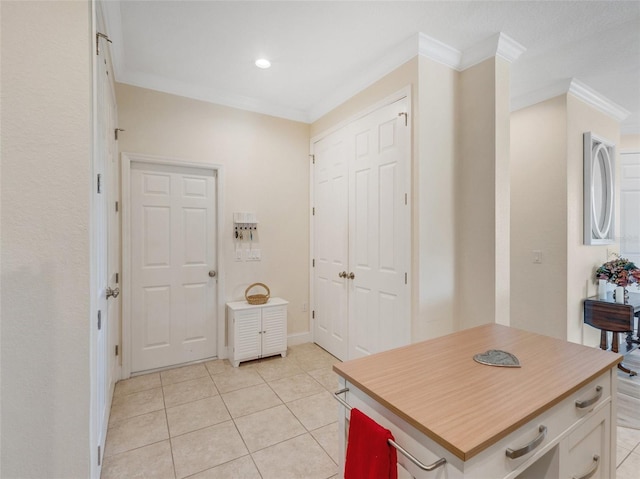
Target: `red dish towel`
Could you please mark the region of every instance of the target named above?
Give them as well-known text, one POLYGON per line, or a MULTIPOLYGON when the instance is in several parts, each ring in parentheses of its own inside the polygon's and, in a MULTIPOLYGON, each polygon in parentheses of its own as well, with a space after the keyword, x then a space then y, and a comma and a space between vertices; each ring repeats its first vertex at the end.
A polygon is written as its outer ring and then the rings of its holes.
POLYGON ((397 456, 396 449, 387 443, 388 439, 394 439, 391 432, 377 423, 354 407, 351 411, 344 479, 397 479, 397 456))

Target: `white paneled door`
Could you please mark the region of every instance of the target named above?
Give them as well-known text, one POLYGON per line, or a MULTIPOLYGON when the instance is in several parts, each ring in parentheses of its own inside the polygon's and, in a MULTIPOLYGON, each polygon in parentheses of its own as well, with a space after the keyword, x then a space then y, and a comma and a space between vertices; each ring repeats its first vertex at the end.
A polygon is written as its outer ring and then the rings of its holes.
POLYGON ((410 208, 408 204, 409 185, 410 135, 407 98, 373 112, 352 125, 353 150, 349 171, 350 186, 349 191, 349 272, 354 274, 350 280, 349 323, 349 358, 351 359, 408 344, 410 340, 410 323, 408 278, 410 251, 410 208))
POLYGON ((347 359, 347 341, 348 287, 346 273, 349 269, 348 258, 348 151, 346 130, 341 130, 315 143, 314 148, 314 281, 314 341, 339 359, 347 359))
POLYGON ((130 178, 131 210, 131 296, 132 372, 154 369, 212 357, 217 354, 216 222, 216 172, 213 170, 172 165, 132 162, 130 178))
POLYGON ((621 254, 632 261, 637 265, 640 265, 640 152, 634 153, 624 153, 620 155, 621 159, 621 175, 620 220, 621 240, 620 242, 621 254))
POLYGON ((410 132, 407 97, 377 109, 315 143, 313 147, 315 160, 314 169, 314 341, 340 359, 352 359, 410 343, 409 288, 408 284, 410 253, 410 209, 408 202, 410 187, 410 132))

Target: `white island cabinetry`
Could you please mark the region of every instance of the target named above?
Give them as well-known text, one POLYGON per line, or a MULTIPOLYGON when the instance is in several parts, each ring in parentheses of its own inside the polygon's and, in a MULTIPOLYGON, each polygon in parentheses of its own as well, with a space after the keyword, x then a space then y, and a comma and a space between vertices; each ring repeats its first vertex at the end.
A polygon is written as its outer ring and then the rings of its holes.
MULTIPOLYGON (((527 479, 592 478, 607 479, 615 477, 616 387, 616 365, 621 356, 614 354, 498 325, 488 325, 337 365, 333 368, 340 376, 340 389, 349 389, 339 395, 352 407, 356 407, 392 432, 398 445, 424 465, 431 465, 443 457, 445 464, 430 471, 424 470, 398 451, 399 478, 434 479, 527 479), (491 349, 501 349, 515 354, 522 365, 518 368, 505 368, 483 365, 473 361, 473 355, 491 349)), ((350 410, 341 407, 339 418, 341 471, 343 470, 350 410)))

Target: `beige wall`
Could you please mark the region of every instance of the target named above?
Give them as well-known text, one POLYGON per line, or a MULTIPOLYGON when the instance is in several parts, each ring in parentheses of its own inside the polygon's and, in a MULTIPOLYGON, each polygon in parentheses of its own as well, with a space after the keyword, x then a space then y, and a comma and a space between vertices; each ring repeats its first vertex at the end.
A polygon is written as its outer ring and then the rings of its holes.
POLYGON ((205 162, 223 165, 224 211, 224 228, 221 260, 224 264, 226 301, 242 299, 247 285, 257 282, 268 284, 272 295, 290 300, 288 330, 289 336, 309 332, 309 313, 301 311, 309 301, 309 125, 122 84, 116 84, 119 127, 127 130, 119 136, 119 151, 172 157, 191 162, 205 162), (257 247, 261 249, 262 260, 258 262, 235 262, 233 231, 233 212, 254 212, 259 220, 257 247))
MULTIPOLYGON (((620 144, 619 124, 616 120, 588 105, 569 93, 567 97, 567 246, 568 253, 567 272, 567 340, 590 345, 598 345, 599 331, 583 324, 582 299, 597 293, 596 284, 593 278, 596 268, 607 260, 607 250, 619 252, 619 244, 604 246, 588 246, 583 244, 583 133, 590 131, 611 141, 616 145, 620 144)), ((619 188, 616 188, 615 238, 619 238, 619 188)), ((619 168, 616 168, 616 185, 620 185, 619 168)))
MULTIPOLYGON (((598 293, 593 276, 596 268, 607 260, 607 251, 618 251, 618 245, 588 246, 583 244, 583 133, 590 131, 617 144, 620 140, 618 122, 588 105, 569 93, 516 112, 512 116, 512 216, 511 246, 512 250, 512 287, 511 304, 513 320, 512 325, 575 342, 595 346, 599 340, 599 331, 583 324, 582 302, 584 298, 598 293), (543 263, 533 264, 533 250, 541 250, 543 263)), ((618 233, 619 216, 616 212, 616 237, 618 233)))
POLYGON ((460 93, 459 132, 460 144, 457 192, 457 231, 456 238, 458 283, 456 309, 457 326, 461 329, 492 322, 509 324, 509 135, 508 113, 509 109, 509 64, 500 58, 491 58, 460 73, 460 93))
POLYGON ((566 96, 563 95, 515 112, 511 116, 511 326, 563 339, 566 337, 566 313, 567 309, 566 280, 567 248, 566 238, 567 222, 566 206, 567 200, 567 185, 566 148, 567 125, 566 96), (533 264, 533 251, 541 251, 542 263, 533 264))
POLYGON ((454 316, 456 276, 455 263, 455 239, 456 175, 458 90, 459 72, 422 56, 419 59, 418 107, 416 111, 414 174, 414 233, 413 264, 419 266, 413 271, 414 285, 414 299, 412 337, 414 341, 440 336, 454 331, 456 326, 454 316))
POLYGON ((636 150, 640 151, 640 134, 636 134, 634 135, 625 135, 621 136, 620 141, 619 150, 636 150))
POLYGON ((91 363, 90 326, 95 324, 90 308, 90 243, 91 157, 91 86, 92 44, 89 2, 17 2, 1 1, 1 30, 2 89, 1 144, 2 177, 1 194, 2 335, 1 340, 1 476, 9 478, 86 478, 91 476, 90 406, 91 402, 90 367, 91 363))

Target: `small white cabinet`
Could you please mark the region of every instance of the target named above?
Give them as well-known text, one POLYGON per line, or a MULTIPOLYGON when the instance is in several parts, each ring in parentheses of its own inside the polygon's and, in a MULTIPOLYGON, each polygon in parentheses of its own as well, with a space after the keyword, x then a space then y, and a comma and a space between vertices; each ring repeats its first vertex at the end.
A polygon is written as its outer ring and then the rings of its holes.
POLYGON ((244 301, 240 301, 227 303, 230 361, 234 367, 238 367, 240 362, 279 354, 285 358, 287 350, 287 301, 280 298, 271 298, 265 305, 251 305, 244 301))

